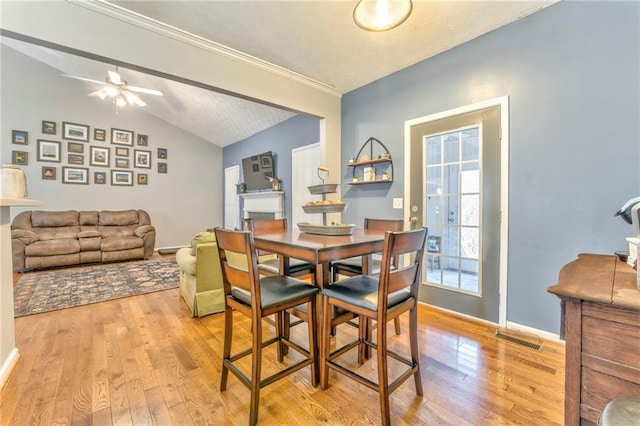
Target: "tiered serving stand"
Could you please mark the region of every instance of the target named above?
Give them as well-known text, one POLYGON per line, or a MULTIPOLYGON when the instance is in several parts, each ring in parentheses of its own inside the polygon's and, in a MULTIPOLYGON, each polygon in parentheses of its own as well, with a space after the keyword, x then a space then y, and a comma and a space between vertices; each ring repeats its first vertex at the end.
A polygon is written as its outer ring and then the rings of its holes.
MULTIPOLYGON (((354 227, 354 224, 327 224, 326 213, 333 213, 342 212, 346 209, 347 204, 341 202, 339 203, 308 205, 301 206, 306 214, 322 214, 323 220, 322 224, 316 223, 302 222, 297 224, 300 231, 306 233, 322 235, 351 235, 354 227)), ((318 176, 323 183, 318 185, 309 186, 308 189, 311 194, 321 194, 323 203, 326 201, 326 194, 337 193, 338 184, 328 184, 324 182, 328 176, 329 170, 324 167, 318 167, 318 176), (326 175, 323 179, 321 172, 326 173, 326 175)))

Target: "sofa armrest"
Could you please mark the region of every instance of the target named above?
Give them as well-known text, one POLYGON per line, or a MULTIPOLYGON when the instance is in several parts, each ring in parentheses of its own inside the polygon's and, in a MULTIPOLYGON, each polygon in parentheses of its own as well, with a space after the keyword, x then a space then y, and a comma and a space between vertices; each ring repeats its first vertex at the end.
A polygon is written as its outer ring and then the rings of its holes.
POLYGON ((154 226, 150 225, 144 225, 137 227, 134 232, 135 237, 144 237, 145 234, 155 231, 155 230, 154 226))
POLYGON ((190 248, 181 248, 176 251, 175 258, 177 263, 181 271, 190 275, 196 275, 196 256, 192 256, 190 252, 190 248))
POLYGON ((21 229, 15 229, 11 231, 11 238, 19 240, 26 245, 32 244, 40 239, 33 231, 21 229))

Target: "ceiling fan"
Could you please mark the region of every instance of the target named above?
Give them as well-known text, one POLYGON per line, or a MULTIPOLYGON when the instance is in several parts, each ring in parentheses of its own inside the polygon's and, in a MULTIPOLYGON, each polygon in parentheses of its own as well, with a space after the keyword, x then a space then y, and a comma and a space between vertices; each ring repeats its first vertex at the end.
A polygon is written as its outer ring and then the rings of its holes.
POLYGON ((108 75, 104 82, 97 80, 66 74, 61 74, 63 76, 101 85, 104 87, 88 94, 88 96, 96 96, 102 99, 110 97, 116 105, 121 107, 134 104, 141 107, 146 106, 146 103, 135 94, 133 92, 159 96, 164 96, 161 91, 133 86, 129 86, 126 80, 122 79, 116 66, 116 71, 108 71, 108 75))

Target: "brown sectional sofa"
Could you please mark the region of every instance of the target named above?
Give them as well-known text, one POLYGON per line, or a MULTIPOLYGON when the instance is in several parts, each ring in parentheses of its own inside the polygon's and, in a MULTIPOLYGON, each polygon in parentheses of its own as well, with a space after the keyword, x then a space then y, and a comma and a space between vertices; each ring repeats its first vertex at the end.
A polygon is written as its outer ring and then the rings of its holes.
POLYGON ((153 253, 155 244, 155 229, 151 224, 149 215, 145 210, 103 211, 70 211, 27 211, 19 213, 12 221, 12 247, 14 272, 18 271, 78 264, 149 258, 153 253))

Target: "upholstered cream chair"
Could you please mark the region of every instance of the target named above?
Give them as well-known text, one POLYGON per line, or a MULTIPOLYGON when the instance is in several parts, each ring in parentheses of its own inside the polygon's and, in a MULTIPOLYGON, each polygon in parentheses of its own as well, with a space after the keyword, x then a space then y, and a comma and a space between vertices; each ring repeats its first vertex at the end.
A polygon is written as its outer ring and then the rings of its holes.
POLYGON ((217 245, 215 241, 215 234, 211 232, 200 232, 192 240, 191 247, 180 248, 176 253, 176 261, 180 268, 180 294, 187 304, 193 317, 200 317, 210 314, 224 311, 225 307, 223 285, 219 257, 217 251, 217 245))

